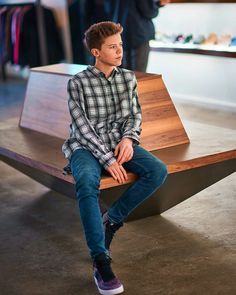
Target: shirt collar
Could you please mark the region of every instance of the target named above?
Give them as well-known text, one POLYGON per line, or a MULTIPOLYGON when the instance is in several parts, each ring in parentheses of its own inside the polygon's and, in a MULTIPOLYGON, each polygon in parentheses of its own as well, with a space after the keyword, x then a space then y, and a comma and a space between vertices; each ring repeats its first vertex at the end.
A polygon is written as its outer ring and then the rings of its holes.
MULTIPOLYGON (((91 71, 92 73, 98 77, 105 77, 105 74, 99 70, 94 66, 88 65, 87 69, 91 71)), ((120 73, 120 69, 117 67, 115 67, 112 72, 108 79, 109 79, 109 80, 114 78, 116 74, 120 73)))

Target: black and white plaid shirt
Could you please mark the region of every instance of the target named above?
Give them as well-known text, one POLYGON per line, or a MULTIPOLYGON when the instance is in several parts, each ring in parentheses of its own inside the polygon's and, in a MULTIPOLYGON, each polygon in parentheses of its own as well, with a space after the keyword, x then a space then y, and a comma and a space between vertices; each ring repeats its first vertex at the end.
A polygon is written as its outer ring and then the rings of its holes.
POLYGON ((99 161, 105 168, 112 164, 116 159, 113 153, 114 149, 122 138, 127 137, 133 139, 134 144, 139 144, 139 137, 141 130, 141 109, 138 101, 137 92, 137 82, 133 72, 122 68, 115 68, 109 78, 108 78, 94 66, 88 66, 87 69, 75 75, 68 83, 68 87, 69 99, 68 104, 72 122, 70 126, 70 137, 63 145, 62 149, 66 158, 70 158, 73 152, 77 149, 83 148, 89 150, 99 161))

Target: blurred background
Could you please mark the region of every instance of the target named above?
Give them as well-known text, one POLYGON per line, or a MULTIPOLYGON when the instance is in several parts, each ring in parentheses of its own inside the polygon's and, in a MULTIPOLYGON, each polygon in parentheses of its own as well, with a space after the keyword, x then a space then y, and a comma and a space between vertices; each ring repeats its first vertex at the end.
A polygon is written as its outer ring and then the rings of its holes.
MULTIPOLYGON (((236 87, 234 82, 236 74, 236 1, 164 1, 165 5, 158 9, 158 15, 151 18, 155 31, 152 40, 148 40, 150 46, 147 65, 143 71, 162 74, 167 87, 171 95, 172 99, 184 102, 205 105, 215 108, 220 108, 236 111, 236 87)), ((1 67, 0 78, 2 84, 13 77, 28 79, 30 67, 63 62, 81 64, 88 64, 93 62, 83 43, 84 32, 92 23, 103 20, 117 20, 124 24, 124 45, 130 42, 131 36, 139 33, 139 28, 134 32, 130 32, 128 37, 126 37, 127 30, 124 19, 127 14, 129 19, 132 15, 127 12, 127 7, 122 8, 122 1, 90 0, 67 0, 16 1, 0 1, 0 39, 0 61, 1 67), (120 16, 115 15, 118 8, 120 16), (107 7, 110 1, 112 7, 107 7)))

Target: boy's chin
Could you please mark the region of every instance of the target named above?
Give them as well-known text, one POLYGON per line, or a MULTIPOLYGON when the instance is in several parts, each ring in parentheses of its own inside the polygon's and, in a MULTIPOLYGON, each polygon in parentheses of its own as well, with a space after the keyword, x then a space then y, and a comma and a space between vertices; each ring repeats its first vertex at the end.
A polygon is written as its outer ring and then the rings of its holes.
POLYGON ((117 60, 116 66, 120 66, 122 63, 122 61, 120 59, 118 62, 117 60))
POLYGON ((115 66, 116 67, 121 65, 122 64, 122 60, 116 60, 114 61, 113 61, 109 63, 111 66, 115 66))

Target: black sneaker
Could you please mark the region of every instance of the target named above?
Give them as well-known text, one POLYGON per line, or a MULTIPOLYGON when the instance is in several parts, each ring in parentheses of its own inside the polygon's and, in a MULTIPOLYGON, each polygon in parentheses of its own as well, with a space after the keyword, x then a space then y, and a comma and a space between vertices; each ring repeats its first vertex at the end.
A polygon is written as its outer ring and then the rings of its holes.
POLYGON ((111 268, 111 258, 105 253, 101 253, 94 258, 93 268, 94 274, 93 274, 96 285, 100 294, 106 295, 110 295, 119 294, 124 292, 124 288, 123 286, 119 280, 114 274, 111 268))
POLYGON ((107 210, 102 216, 104 228, 105 236, 105 247, 110 253, 110 245, 114 236, 115 232, 121 227, 123 226, 123 222, 117 223, 118 224, 112 223, 108 220, 108 215, 107 210))

